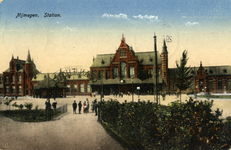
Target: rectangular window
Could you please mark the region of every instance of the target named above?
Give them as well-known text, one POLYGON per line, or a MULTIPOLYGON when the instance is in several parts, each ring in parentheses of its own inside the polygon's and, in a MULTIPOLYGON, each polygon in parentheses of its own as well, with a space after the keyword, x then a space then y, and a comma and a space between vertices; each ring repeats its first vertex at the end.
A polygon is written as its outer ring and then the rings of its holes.
POLYGON ((130 78, 134 77, 134 66, 129 67, 130 69, 129 70, 130 78))
POLYGON ((66 87, 66 92, 70 92, 70 84, 67 84, 66 87))
POLYGON ((18 78, 18 82, 21 83, 22 77, 21 79, 21 75, 19 75, 18 78))
POLYGON ((106 71, 106 79, 109 79, 109 71, 106 71))
POLYGON ((18 93, 21 93, 22 91, 21 85, 19 85, 18 88, 18 93))
POLYGON ((113 79, 117 78, 118 76, 118 69, 119 68, 115 67, 113 69, 113 79))
POLYGON ((6 76, 5 79, 5 83, 6 83, 10 82, 8 80, 8 76, 6 76))
POLYGON ((14 94, 15 92, 15 86, 12 86, 12 90, 11 93, 14 94))
POLYGON ((222 80, 220 78, 218 81, 218 90, 222 90, 222 80))
POLYGON ((73 87, 74 88, 74 92, 77 92, 77 84, 74 84, 73 87))
POLYGON ((90 88, 90 84, 88 82, 87 87, 87 92, 90 93, 91 92, 90 88))
POLYGON ((6 86, 6 93, 9 93, 9 86, 6 86))
POLYGON ((231 79, 227 79, 227 90, 231 90, 231 79))
POLYGON ((212 91, 213 89, 213 80, 209 80, 209 91, 212 91))
POLYGON ((80 85, 80 92, 83 93, 84 91, 84 84, 82 82, 80 85))

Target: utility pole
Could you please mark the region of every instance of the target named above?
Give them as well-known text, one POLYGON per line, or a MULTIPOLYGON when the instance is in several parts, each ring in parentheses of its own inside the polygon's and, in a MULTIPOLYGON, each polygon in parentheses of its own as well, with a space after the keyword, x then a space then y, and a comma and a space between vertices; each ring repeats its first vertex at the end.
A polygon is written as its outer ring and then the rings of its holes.
POLYGON ((154 90, 154 96, 155 94, 154 99, 154 101, 155 99, 158 105, 158 79, 157 64, 157 50, 156 46, 157 48, 156 43, 156 36, 154 32, 154 50, 155 60, 153 70, 154 68, 154 77, 153 75, 154 79, 154 88, 153 86, 154 90))

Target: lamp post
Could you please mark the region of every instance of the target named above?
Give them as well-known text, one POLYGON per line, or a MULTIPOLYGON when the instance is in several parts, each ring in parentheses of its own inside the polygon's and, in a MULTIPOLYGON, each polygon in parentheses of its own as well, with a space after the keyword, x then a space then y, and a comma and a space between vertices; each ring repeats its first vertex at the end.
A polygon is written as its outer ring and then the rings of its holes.
POLYGON ((133 88, 133 82, 134 76, 131 77, 132 83, 132 102, 134 102, 133 91, 134 91, 133 88))

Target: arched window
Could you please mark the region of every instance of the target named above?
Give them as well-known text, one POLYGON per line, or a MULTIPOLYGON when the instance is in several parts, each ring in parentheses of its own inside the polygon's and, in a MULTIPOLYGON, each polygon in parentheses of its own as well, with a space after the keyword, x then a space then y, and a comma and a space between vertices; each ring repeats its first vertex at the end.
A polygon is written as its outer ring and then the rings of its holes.
POLYGON ((127 67, 126 62, 121 62, 121 64, 120 68, 121 66, 120 71, 121 71, 120 76, 122 78, 126 78, 126 73, 127 67))
POLYGON ((101 70, 99 72, 99 79, 104 79, 104 72, 105 71, 101 70))
POLYGON ((90 93, 91 92, 90 85, 91 84, 87 83, 87 92, 90 93))
POLYGON ((97 79, 97 72, 96 71, 92 71, 92 81, 96 81, 97 79))
POLYGON ((66 87, 66 92, 70 92, 70 84, 67 84, 66 87))
POLYGON ((10 81, 14 83, 15 81, 15 77, 16 76, 12 75, 12 80, 10 81))
POLYGON ((134 77, 134 66, 130 66, 129 68, 129 72, 130 78, 134 77))
POLYGON ((84 91, 84 84, 82 82, 80 85, 80 92, 83 93, 84 91))
POLYGON ((114 67, 113 70, 113 79, 117 78, 118 76, 118 67, 114 67))
POLYGON ((74 84, 73 87, 74 92, 77 92, 77 84, 74 84))

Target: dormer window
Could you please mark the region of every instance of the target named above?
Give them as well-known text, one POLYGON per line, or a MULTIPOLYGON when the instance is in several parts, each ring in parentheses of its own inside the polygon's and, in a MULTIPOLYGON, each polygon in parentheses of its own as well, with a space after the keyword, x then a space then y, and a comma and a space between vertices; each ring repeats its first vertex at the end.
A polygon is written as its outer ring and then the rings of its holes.
POLYGON ((213 70, 210 69, 209 72, 211 74, 213 74, 213 70))
POLYGON ((225 69, 223 69, 223 73, 227 73, 227 70, 225 69))

